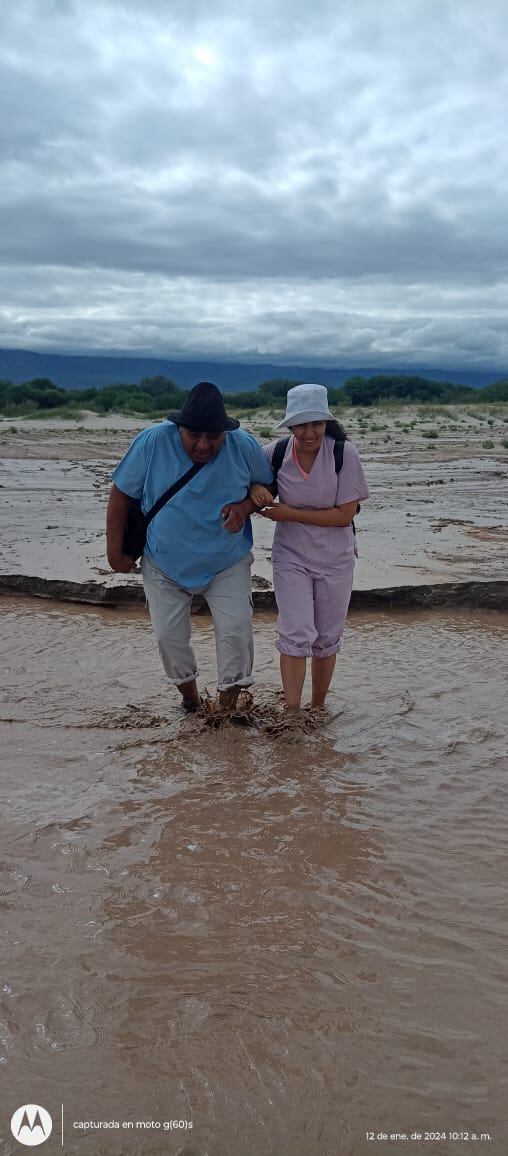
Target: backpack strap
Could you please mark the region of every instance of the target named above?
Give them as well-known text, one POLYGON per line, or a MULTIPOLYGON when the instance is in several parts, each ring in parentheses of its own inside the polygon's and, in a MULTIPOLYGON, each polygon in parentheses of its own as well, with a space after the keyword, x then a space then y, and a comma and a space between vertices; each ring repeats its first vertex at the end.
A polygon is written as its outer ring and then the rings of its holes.
POLYGON ((275 482, 281 466, 290 440, 289 436, 278 440, 274 448, 271 464, 272 471, 274 478, 275 482))
POLYGON ((335 471, 338 476, 342 468, 343 462, 345 439, 343 438, 337 438, 334 442, 334 447, 333 454, 334 452, 335 471))
MULTIPOLYGON (((339 474, 343 464, 343 460, 345 440, 344 438, 335 439, 334 448, 334 456, 336 473, 339 474)), ((352 520, 351 525, 354 534, 356 537, 356 529, 354 520, 352 520)), ((361 508, 359 503, 357 503, 356 513, 359 513, 361 508)))
MULTIPOLYGON (((334 451, 335 470, 337 475, 339 474, 342 468, 343 462, 345 439, 341 437, 336 439, 334 443, 334 451)), ((354 535, 356 535, 356 529, 354 521, 352 520, 351 525, 354 535)), ((357 514, 360 510, 360 505, 357 503, 357 514)))

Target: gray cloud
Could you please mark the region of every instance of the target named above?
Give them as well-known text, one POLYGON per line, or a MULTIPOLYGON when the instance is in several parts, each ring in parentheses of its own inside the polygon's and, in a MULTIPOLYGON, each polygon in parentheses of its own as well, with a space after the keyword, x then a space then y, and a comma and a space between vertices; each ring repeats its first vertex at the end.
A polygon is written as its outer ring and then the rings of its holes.
POLYGON ((504 145, 508 84, 505 56, 508 10, 503 0, 486 0, 480 22, 475 0, 440 3, 363 0, 354 8, 320 0, 284 0, 247 4, 190 2, 89 2, 19 0, 0 12, 0 66, 4 117, 0 132, 0 203, 2 218, 0 344, 57 349, 126 349, 161 354, 266 355, 381 363, 382 359, 433 364, 507 364, 503 319, 507 302, 508 237, 504 205, 508 162, 504 145))

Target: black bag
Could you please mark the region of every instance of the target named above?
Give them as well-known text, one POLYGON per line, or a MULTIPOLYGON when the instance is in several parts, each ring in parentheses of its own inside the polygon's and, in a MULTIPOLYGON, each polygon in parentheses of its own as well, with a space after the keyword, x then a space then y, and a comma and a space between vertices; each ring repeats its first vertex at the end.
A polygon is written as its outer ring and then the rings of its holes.
POLYGON ((146 518, 142 511, 139 500, 132 500, 128 510, 127 519, 124 531, 123 548, 123 553, 130 557, 135 561, 142 555, 146 541, 146 537, 147 523, 146 518))
POLYGON ((152 519, 159 511, 206 463, 194 463, 192 467, 163 494, 145 515, 142 510, 140 501, 132 498, 128 511, 123 540, 123 553, 135 561, 143 554, 146 542, 147 528, 152 519))

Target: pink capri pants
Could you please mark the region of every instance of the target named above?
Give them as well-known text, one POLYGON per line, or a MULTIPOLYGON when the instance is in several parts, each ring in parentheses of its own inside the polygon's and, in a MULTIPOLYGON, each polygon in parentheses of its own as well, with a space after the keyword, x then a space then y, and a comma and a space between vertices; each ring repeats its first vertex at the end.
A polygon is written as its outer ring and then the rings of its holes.
POLYGON ((279 613, 277 623, 278 639, 276 644, 279 651, 289 656, 325 658, 339 651, 352 589, 354 558, 347 558, 327 573, 318 573, 306 568, 286 564, 280 568, 275 565, 273 569, 274 589, 279 613))

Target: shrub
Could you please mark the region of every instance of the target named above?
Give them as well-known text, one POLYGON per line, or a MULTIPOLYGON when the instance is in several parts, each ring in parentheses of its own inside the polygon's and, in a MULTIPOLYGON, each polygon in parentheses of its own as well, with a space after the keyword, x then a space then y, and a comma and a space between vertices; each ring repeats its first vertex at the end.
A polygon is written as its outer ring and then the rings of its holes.
POLYGON ((418 416, 421 420, 430 419, 438 415, 448 417, 450 412, 444 407, 440 405, 425 405, 418 407, 417 412, 418 416))
POLYGON ((426 431, 422 431, 422 437, 429 439, 437 439, 439 436, 438 430, 433 429, 426 431))
POLYGON ((83 411, 74 408, 70 406, 62 406, 51 409, 39 409, 34 411, 31 416, 38 420, 49 421, 56 419, 82 421, 84 416, 83 411))

